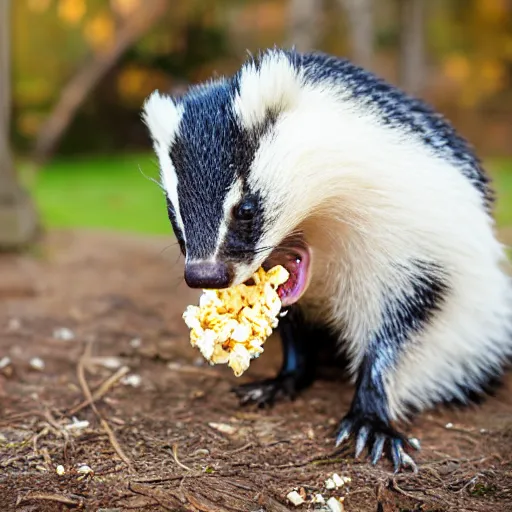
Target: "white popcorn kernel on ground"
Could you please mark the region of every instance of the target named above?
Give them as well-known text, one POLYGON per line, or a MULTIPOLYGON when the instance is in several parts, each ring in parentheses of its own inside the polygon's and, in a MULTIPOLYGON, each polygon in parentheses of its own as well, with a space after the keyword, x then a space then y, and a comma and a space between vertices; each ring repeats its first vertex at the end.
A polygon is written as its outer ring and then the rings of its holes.
POLYGON ((231 435, 235 433, 236 433, 237 429, 231 425, 223 423, 219 423, 211 422, 207 424, 212 428, 222 433, 228 434, 231 435))
POLYGON ((337 488, 343 486, 345 482, 344 481, 338 474, 334 473, 332 476, 332 479, 337 488))
POLYGON ((278 326, 278 318, 282 305, 277 290, 278 286, 286 282, 289 276, 288 270, 281 266, 277 266, 267 272, 261 267, 252 277, 254 284, 249 285, 241 284, 227 289, 215 290, 204 290, 199 302, 199 306, 188 306, 182 316, 190 331, 190 341, 192 346, 198 348, 204 358, 211 364, 228 364, 233 370, 236 376, 240 376, 249 367, 251 359, 258 357, 263 351, 262 345, 271 334, 273 329, 278 326))
POLYGON ((337 488, 341 487, 347 483, 351 482, 351 478, 350 477, 342 476, 337 475, 339 474, 334 473, 330 479, 335 486, 337 488))
POLYGON ((123 378, 121 381, 124 385, 128 385, 134 387, 139 387, 141 384, 142 379, 140 375, 135 374, 131 374, 123 378))
POLYGON ((11 358, 7 356, 6 356, 0 359, 0 369, 6 368, 7 366, 11 365, 11 358))
POLYGON ((140 338, 133 338, 129 343, 132 348, 138 348, 141 346, 141 342, 142 343, 140 338))
POLYGON ((332 497, 328 499, 327 504, 331 512, 344 512, 343 499, 344 498, 338 499, 334 497, 332 497))
POLYGON ((325 504, 325 500, 323 496, 323 495, 318 493, 313 496, 312 501, 314 503, 321 504, 325 504))
POLYGON ((447 423, 445 426, 445 428, 449 429, 453 428, 453 423, 447 423))
POLYGON ((416 450, 420 450, 421 449, 421 445, 419 440, 416 438, 411 438, 410 437, 409 442, 416 450))
POLYGON ((287 494, 287 498, 294 506, 298 506, 304 503, 304 499, 298 492, 294 490, 287 494))
POLYGON ((41 371, 45 368, 45 364, 43 360, 42 359, 38 357, 35 357, 30 360, 29 364, 32 369, 41 371))
POLYGON ((64 427, 67 430, 79 430, 84 429, 89 427, 89 421, 85 420, 80 421, 75 417, 73 417, 72 422, 64 427))
POLYGON ((118 358, 114 357, 100 357, 98 358, 94 358, 94 361, 101 365, 102 366, 108 369, 115 370, 121 367, 122 363, 118 358))
POLYGON ((87 465, 82 465, 77 469, 78 473, 84 474, 88 474, 93 473, 93 470, 87 465))
POLYGON ((65 470, 64 466, 60 465, 59 464, 56 468, 56 473, 60 476, 64 475, 65 474, 65 470))
POLYGON ((332 478, 328 478, 325 482, 325 485, 326 489, 331 490, 336 488, 336 485, 333 479, 332 478))
POLYGON ((75 336, 74 332, 70 329, 68 328, 62 327, 54 330, 53 335, 54 338, 60 340, 65 341, 69 341, 74 340, 75 336))

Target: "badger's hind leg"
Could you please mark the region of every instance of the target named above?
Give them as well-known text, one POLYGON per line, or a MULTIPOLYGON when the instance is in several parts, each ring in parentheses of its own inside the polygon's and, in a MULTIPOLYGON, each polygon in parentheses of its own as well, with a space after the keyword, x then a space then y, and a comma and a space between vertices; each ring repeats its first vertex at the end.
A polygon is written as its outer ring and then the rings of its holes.
POLYGON ((315 379, 316 357, 318 344, 311 338, 314 332, 305 322, 299 306, 295 305, 290 307, 279 323, 279 330, 283 347, 283 363, 278 375, 274 378, 241 385, 236 387, 232 390, 238 397, 242 405, 254 403, 261 407, 272 404, 278 399, 284 398, 294 399, 298 392, 308 387, 315 379))
POLYGON ((419 441, 408 438, 393 428, 392 423, 393 416, 386 387, 398 364, 402 357, 412 346, 414 335, 421 333, 442 307, 449 290, 448 281, 441 267, 433 263, 414 261, 402 270, 400 290, 390 289, 384 294, 386 301, 382 308, 381 325, 374 330, 366 346, 358 372, 355 395, 349 411, 340 423, 336 440, 337 447, 352 435, 356 442, 356 456, 360 455, 367 445, 370 449, 371 460, 374 464, 379 461, 386 446, 394 465, 395 472, 407 467, 417 471, 416 465, 411 456, 406 453, 405 448, 419 449, 419 441))

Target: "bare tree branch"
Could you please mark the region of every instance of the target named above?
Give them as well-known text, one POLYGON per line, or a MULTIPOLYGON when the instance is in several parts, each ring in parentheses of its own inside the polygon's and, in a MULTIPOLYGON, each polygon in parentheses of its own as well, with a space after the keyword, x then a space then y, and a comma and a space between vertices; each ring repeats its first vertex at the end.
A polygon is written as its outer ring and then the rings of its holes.
POLYGON ((0 0, 0 7, 0 249, 7 249, 17 248, 32 240, 37 230, 37 216, 30 200, 18 183, 10 147, 11 77, 11 56, 10 37, 11 13, 9 0, 0 0))
POLYGON ((59 99, 50 115, 39 131, 35 144, 34 159, 38 164, 42 164, 52 153, 78 110, 94 88, 125 52, 134 44, 156 23, 165 12, 168 5, 168 0, 147 0, 140 3, 140 7, 133 12, 118 31, 114 44, 103 52, 97 54, 78 70, 63 89, 59 99))
POLYGON ((298 51, 305 52, 314 50, 318 40, 321 28, 321 20, 323 4, 323 0, 289 0, 288 22, 289 30, 288 40, 289 46, 295 46, 298 51))
POLYGON ((423 90, 426 72, 425 69, 425 50, 424 46, 425 36, 425 25, 426 3, 424 0, 400 0, 401 30, 400 53, 400 84, 406 91, 412 94, 419 95, 423 90))
POLYGON ((337 0, 346 13, 348 19, 351 49, 352 53, 352 60, 360 66, 371 69, 373 64, 374 48, 374 0, 337 0))

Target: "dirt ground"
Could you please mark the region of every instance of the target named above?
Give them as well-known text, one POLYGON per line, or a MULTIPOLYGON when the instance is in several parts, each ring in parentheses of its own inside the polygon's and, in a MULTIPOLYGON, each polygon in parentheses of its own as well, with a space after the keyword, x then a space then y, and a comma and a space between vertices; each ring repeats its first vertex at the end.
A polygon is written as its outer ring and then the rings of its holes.
MULTIPOLYGON (((479 407, 462 411, 445 409, 421 415, 408 431, 422 442, 418 475, 404 473, 394 476, 388 461, 373 467, 364 460, 354 460, 352 446, 335 453, 332 432, 349 405, 353 390, 345 381, 322 379, 293 403, 280 403, 270 410, 240 408, 229 388, 237 381, 229 368, 205 366, 189 343, 181 315, 185 306, 196 301, 197 293, 188 290, 181 279, 182 267, 171 239, 104 234, 63 232, 50 234, 41 246, 29 254, 0 258, 0 511, 55 511, 77 509, 96 511, 250 511, 323 510, 310 502, 313 495, 344 497, 345 511, 512 511, 512 377, 498 395, 479 407), (342 488, 327 491, 323 482, 334 473, 352 478, 342 488), (285 497, 294 489, 307 496, 305 504, 295 508, 285 497), (92 407, 87 401, 88 393, 95 395, 92 407), (64 467, 64 475, 57 474, 57 465, 64 467), (86 464, 93 472, 83 472, 86 464)), ((279 340, 271 338, 262 357, 251 366, 243 381, 272 375, 280 365, 279 340)))

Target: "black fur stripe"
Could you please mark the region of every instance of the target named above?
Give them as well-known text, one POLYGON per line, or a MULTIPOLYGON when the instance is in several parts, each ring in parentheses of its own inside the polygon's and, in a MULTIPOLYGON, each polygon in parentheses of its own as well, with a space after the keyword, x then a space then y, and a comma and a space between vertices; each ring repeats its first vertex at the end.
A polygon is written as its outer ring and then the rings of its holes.
POLYGON ((372 335, 358 375, 356 396, 353 403, 352 408, 355 413, 368 415, 384 422, 389 421, 388 405, 384 385, 386 376, 398 362, 411 337, 423 329, 441 307, 450 288, 447 274, 440 265, 431 262, 416 261, 402 270, 409 276, 408 289, 397 291, 390 288, 386 293, 386 302, 383 312, 381 325, 372 335))

